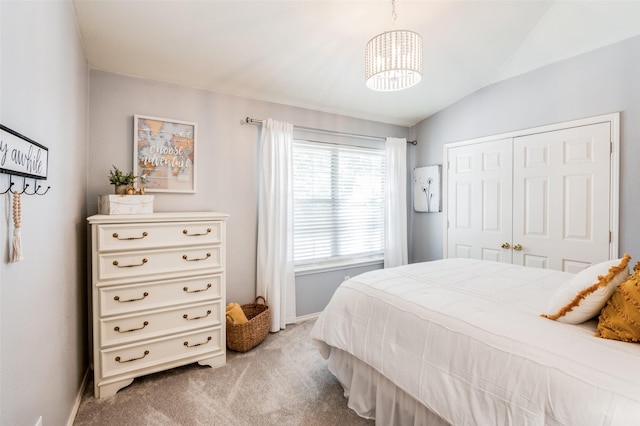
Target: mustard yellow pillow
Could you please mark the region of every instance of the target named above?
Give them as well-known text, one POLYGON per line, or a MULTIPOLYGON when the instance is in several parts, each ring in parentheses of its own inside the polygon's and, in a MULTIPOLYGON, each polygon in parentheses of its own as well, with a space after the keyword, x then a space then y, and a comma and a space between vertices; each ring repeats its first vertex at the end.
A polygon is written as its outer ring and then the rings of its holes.
POLYGON ((580 324, 598 315, 616 289, 629 275, 628 269, 629 255, 625 254, 622 259, 605 261, 594 265, 580 272, 561 285, 555 293, 550 302, 546 314, 540 314, 545 318, 571 324, 580 324))
POLYGON ((248 320, 241 306, 237 303, 229 303, 226 307, 226 317, 227 323, 234 325, 239 325, 244 324, 248 322, 248 320))
POLYGON ((598 337, 629 342, 640 342, 640 261, 634 268, 635 272, 626 279, 617 289, 602 310, 599 319, 596 335, 598 337))

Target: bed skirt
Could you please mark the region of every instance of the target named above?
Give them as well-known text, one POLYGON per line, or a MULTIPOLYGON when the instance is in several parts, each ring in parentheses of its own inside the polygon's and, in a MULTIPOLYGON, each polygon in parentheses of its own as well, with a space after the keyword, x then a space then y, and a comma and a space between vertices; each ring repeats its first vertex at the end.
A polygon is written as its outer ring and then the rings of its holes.
POLYGON ((348 401, 348 407, 353 410, 361 417, 368 419, 375 419, 376 425, 431 426, 444 426, 449 424, 394 384, 370 366, 357 358, 337 348, 331 348, 329 359, 329 369, 337 378, 344 390, 344 394, 348 401))

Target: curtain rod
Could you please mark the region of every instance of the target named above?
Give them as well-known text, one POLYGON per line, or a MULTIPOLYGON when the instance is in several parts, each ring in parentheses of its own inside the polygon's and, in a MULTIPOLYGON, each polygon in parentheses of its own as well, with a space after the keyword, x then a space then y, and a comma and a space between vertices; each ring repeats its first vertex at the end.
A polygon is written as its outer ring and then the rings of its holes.
MULTIPOLYGON (((382 140, 387 140, 383 137, 373 136, 367 135, 348 133, 333 131, 329 130, 306 127, 298 126, 294 125, 297 129, 310 131, 315 132, 326 133, 345 136, 357 137, 362 138, 382 140)), ((248 116, 243 120, 249 124, 261 124, 265 120, 255 119, 248 116)), ((406 142, 413 145, 417 145, 417 141, 408 141, 406 142)))

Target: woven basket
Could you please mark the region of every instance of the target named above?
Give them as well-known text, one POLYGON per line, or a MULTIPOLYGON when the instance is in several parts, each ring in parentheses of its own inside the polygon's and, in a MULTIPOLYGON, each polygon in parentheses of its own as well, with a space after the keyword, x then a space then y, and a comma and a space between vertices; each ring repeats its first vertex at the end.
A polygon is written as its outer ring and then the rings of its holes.
POLYGON ((270 315, 269 308, 264 297, 258 296, 253 303, 241 305, 243 311, 248 320, 247 323, 236 325, 227 323, 226 334, 227 347, 232 350, 240 352, 244 352, 248 351, 262 342, 269 332, 270 315), (261 298, 263 303, 258 303, 261 298))

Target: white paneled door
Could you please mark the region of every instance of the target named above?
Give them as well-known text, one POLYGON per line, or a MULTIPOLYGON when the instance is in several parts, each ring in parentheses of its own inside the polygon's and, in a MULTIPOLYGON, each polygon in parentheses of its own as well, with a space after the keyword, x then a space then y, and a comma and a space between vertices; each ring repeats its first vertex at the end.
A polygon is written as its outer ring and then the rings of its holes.
POLYGON ((448 251, 447 256, 481 259, 512 263, 512 254, 510 248, 512 237, 512 208, 511 204, 512 186, 512 139, 505 139, 455 147, 448 151, 448 251))
POLYGON ((445 147, 446 165, 446 226, 445 256, 483 259, 572 272, 577 272, 594 263, 609 259, 618 250, 612 250, 611 233, 617 223, 612 217, 617 211, 617 181, 614 177, 618 167, 612 172, 612 122, 603 120, 599 122, 573 122, 573 126, 540 131, 472 141, 445 147))
POLYGON ((592 125, 578 127, 514 138, 513 171, 513 263, 572 272, 578 272, 588 266, 608 258, 609 252, 610 174, 610 123, 600 123, 592 125))

